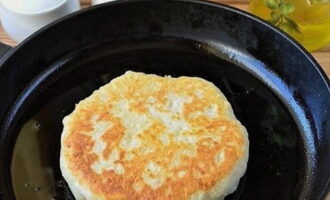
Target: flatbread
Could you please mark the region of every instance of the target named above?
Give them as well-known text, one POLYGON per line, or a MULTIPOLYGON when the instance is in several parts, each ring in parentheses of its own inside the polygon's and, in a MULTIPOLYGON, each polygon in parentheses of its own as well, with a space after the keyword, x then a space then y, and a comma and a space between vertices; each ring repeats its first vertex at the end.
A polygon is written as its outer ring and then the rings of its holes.
POLYGON ((93 94, 77 104, 74 111, 63 120, 64 127, 61 140, 60 166, 63 175, 76 199, 81 200, 124 200, 145 199, 170 200, 168 199, 182 200, 221 199, 235 190, 246 169, 249 144, 247 131, 235 117, 229 102, 217 87, 204 79, 193 77, 185 77, 173 78, 169 76, 164 77, 128 71, 123 75, 114 79, 108 84, 93 92, 93 94))

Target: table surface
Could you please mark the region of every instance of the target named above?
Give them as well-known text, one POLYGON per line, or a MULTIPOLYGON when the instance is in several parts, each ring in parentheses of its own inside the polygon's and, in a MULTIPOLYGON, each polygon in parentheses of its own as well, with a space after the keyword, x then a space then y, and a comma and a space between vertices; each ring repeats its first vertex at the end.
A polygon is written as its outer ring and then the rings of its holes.
MULTIPOLYGON (((314 57, 318 62, 329 77, 330 77, 330 45, 311 54, 314 56, 314 57)), ((210 0, 214 2, 223 3, 243 10, 248 11, 248 0, 210 0)), ((0 42, 7 44, 11 46, 15 46, 18 44, 17 43, 9 38, 3 30, 1 26, 0 28, 0 42)), ((84 8, 89 7, 91 4, 91 0, 80 0, 81 4, 81 7, 84 8)), ((330 200, 330 192, 328 196, 325 200, 330 200)))

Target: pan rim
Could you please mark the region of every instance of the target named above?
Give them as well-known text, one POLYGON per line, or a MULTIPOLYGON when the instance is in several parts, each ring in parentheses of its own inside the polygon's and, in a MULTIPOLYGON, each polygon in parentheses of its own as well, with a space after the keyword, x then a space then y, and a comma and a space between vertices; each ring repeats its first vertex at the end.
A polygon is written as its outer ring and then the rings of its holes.
MULTIPOLYGON (((303 54, 310 62, 318 72, 322 79, 326 85, 329 92, 330 92, 330 80, 324 71, 319 64, 311 54, 300 44, 293 38, 285 32, 277 28, 271 24, 257 16, 251 14, 243 10, 238 9, 224 4, 204 1, 202 0, 169 0, 169 2, 183 2, 192 3, 211 6, 226 10, 248 18, 271 29, 271 30, 285 39, 303 54)), ((50 23, 37 31, 16 46, 9 52, 5 56, 5 57, 0 60, 0 71, 5 64, 8 58, 9 58, 18 51, 29 43, 34 40, 40 35, 59 24, 68 19, 72 18, 77 17, 86 13, 90 12, 94 12, 94 10, 113 5, 130 3, 135 2, 151 2, 154 0, 124 0, 122 1, 114 1, 101 4, 89 7, 72 13, 50 23)))
MULTIPOLYGON (((242 15, 251 19, 271 29, 275 32, 280 35, 285 39, 305 56, 313 67, 316 69, 319 75, 326 87, 330 94, 330 81, 320 66, 315 60, 304 48, 285 33, 277 29, 263 20, 248 13, 225 5, 218 4, 196 0, 179 0, 180 2, 184 2, 202 4, 207 5, 214 6, 242 15)), ((105 6, 116 4, 123 4, 129 2, 150 2, 153 0, 130 0, 132 1, 111 2, 86 9, 69 15, 46 26, 34 34, 26 40, 20 44, 7 54, 4 59, 0 61, 0 72, 6 65, 7 60, 14 54, 19 51, 27 44, 34 40, 41 34, 42 34, 50 29, 54 28, 58 24, 70 18, 78 16, 88 12, 91 12, 100 8, 107 7, 105 6)), ((323 188, 323 193, 326 193, 330 185, 330 177, 327 182, 327 187, 323 188)), ((325 196, 326 194, 320 195, 325 196)))

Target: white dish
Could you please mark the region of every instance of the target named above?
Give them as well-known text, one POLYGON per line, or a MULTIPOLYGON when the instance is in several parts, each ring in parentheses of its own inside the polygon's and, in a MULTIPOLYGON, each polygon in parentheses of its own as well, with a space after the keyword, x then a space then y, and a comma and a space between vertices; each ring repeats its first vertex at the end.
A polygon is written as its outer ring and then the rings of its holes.
POLYGON ((53 21, 63 16, 80 9, 79 0, 18 0, 0 0, 0 16, 2 25, 6 33, 13 39, 18 42, 20 42, 39 29, 53 21))

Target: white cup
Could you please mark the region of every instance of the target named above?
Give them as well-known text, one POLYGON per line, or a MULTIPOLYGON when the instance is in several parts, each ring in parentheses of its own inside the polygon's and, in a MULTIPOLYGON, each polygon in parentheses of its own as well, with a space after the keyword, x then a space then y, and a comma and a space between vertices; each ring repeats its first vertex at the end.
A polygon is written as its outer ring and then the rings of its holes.
POLYGON ((3 28, 8 35, 13 39, 18 42, 20 42, 39 29, 53 21, 63 16, 80 9, 79 0, 0 0, 0 17, 3 28))

